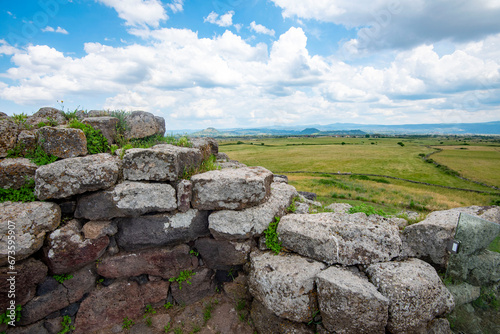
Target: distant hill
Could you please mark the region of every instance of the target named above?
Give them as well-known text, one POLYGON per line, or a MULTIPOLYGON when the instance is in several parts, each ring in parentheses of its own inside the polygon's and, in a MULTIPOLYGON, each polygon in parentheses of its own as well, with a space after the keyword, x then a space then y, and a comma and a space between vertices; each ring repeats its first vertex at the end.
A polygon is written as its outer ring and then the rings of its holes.
POLYGON ((316 134, 322 132, 318 129, 314 128, 307 128, 303 130, 299 133, 301 134, 306 135, 316 134))
POLYGON ((325 125, 318 125, 281 127, 277 126, 264 128, 251 128, 245 129, 241 128, 227 129, 222 129, 208 128, 204 130, 193 132, 183 131, 192 136, 229 137, 252 136, 285 136, 318 135, 339 135, 362 136, 366 134, 400 135, 404 134, 427 135, 439 134, 440 135, 500 135, 500 120, 495 122, 475 123, 451 123, 429 124, 378 125, 372 125, 349 123, 336 123, 325 125))

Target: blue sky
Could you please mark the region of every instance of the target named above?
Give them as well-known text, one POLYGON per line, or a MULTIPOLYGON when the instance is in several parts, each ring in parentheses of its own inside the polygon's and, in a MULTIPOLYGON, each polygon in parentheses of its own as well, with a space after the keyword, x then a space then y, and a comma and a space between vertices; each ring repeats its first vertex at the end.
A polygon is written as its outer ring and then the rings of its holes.
POLYGON ((0 0, 0 110, 10 115, 23 112, 30 115, 45 105, 66 109, 104 109, 145 110, 166 118, 167 130, 299 125, 336 123, 390 124, 500 121, 500 0, 417 0, 413 1, 391 0, 316 0, 192 0, 0 0))

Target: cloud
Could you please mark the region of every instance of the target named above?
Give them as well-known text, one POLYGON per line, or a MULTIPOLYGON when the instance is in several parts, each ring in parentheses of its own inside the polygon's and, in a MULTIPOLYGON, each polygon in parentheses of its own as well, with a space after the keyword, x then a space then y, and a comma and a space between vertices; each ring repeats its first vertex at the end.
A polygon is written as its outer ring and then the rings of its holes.
MULTIPOLYGON (((120 18, 126 21, 125 24, 128 26, 143 26, 159 27, 160 22, 168 19, 166 12, 160 0, 95 0, 101 3, 116 10, 120 18)), ((179 5, 179 1, 175 1, 171 4, 177 9, 183 6, 181 2, 179 5)))
POLYGON ((256 24, 256 22, 254 21, 250 23, 250 30, 251 30, 257 33, 271 35, 269 36, 273 36, 275 35, 275 31, 273 29, 269 29, 264 26, 260 24, 256 24))
POLYGON ((208 22, 214 24, 215 24, 221 27, 228 27, 232 25, 232 16, 236 13, 233 11, 229 11, 226 13, 222 15, 220 15, 212 11, 208 16, 204 18, 204 22, 208 22))
POLYGON ((20 50, 8 44, 6 40, 2 39, 0 39, 0 56, 1 54, 8 55, 13 55, 13 54, 21 52, 20 50))
POLYGON ((184 0, 173 0, 172 3, 168 4, 167 5, 173 13, 175 13, 183 11, 183 6, 184 0))
POLYGON ((59 27, 57 27, 57 29, 52 28, 54 27, 48 26, 42 29, 41 28, 42 32, 52 32, 64 34, 69 34, 68 31, 63 28, 59 27))
POLYGON ((500 7, 496 1, 486 0, 453 2, 448 0, 422 0, 418 1, 384 0, 373 1, 369 0, 351 1, 347 0, 329 1, 272 0, 276 6, 282 8, 282 16, 287 18, 310 19, 342 25, 349 29, 357 29, 357 37, 345 43, 344 51, 354 55, 363 55, 372 50, 388 49, 392 48, 409 49, 422 44, 430 44, 443 40, 451 40, 457 42, 467 42, 486 37, 500 32, 500 7))
POLYGON ((75 106, 104 95, 92 108, 139 109, 146 110, 165 117, 169 129, 205 128, 209 126, 229 127, 267 126, 275 124, 305 124, 333 122, 386 123, 445 122, 449 120, 467 122, 498 120, 500 88, 500 34, 472 42, 453 43, 453 50, 440 54, 434 44, 421 45, 404 51, 394 52, 391 59, 376 66, 346 63, 336 58, 313 55, 307 49, 307 37, 302 28, 290 28, 269 46, 263 43, 253 45, 231 31, 209 38, 200 38, 198 33, 187 29, 162 28, 151 30, 143 28, 138 36, 144 41, 117 47, 94 43, 84 44, 84 56, 70 56, 46 45, 31 45, 19 50, 0 40, 0 53, 10 56, 12 65, 5 73, 0 73, 0 99, 37 107, 54 104, 56 100, 75 101, 75 106))

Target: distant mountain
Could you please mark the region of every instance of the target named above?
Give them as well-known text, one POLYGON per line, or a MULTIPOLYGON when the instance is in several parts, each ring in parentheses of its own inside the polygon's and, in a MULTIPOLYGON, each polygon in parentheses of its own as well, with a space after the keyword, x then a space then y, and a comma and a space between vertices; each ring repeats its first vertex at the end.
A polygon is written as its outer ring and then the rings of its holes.
POLYGON ((339 135, 362 136, 366 134, 400 135, 404 134, 413 135, 431 135, 435 134, 444 135, 500 135, 500 120, 495 122, 475 123, 451 123, 429 124, 378 125, 372 125, 349 123, 336 123, 325 125, 321 125, 317 124, 305 126, 295 126, 285 127, 275 126, 263 128, 253 128, 245 129, 241 128, 223 129, 208 128, 204 130, 194 132, 185 130, 184 132, 192 136, 229 137, 254 136, 290 136, 313 135, 339 135))

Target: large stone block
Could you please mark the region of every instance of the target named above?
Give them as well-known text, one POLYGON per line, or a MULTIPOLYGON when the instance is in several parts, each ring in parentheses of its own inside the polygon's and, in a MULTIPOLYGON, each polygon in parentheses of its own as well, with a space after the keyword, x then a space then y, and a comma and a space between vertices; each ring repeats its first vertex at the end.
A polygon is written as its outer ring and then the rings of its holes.
POLYGON ((319 305, 321 312, 323 324, 329 331, 336 333, 364 333, 368 334, 375 333, 384 333, 388 318, 388 310, 389 300, 377 291, 375 286, 359 273, 355 273, 348 269, 339 267, 331 267, 318 274, 316 281, 317 283, 319 305))
POLYGON ((169 282, 163 281, 149 282, 140 286, 136 282, 118 281, 107 287, 93 290, 87 298, 81 303, 80 308, 75 321, 75 334, 84 334, 91 333, 115 324, 121 324, 125 317, 132 319, 142 316, 146 305, 157 303, 166 299, 169 287, 169 282))
POLYGON ((108 145, 114 144, 117 133, 116 127, 118 123, 118 119, 114 117, 108 117, 93 117, 85 118, 82 123, 90 125, 96 130, 100 130, 103 136, 107 139, 108 145))
POLYGON ((151 215, 134 218, 116 218, 119 230, 115 236, 118 246, 122 249, 128 251, 134 251, 139 249, 155 247, 171 246, 191 241, 197 238, 209 235, 207 212, 192 209, 184 213, 151 215))
POLYGON ((38 143, 46 153, 65 159, 79 156, 83 156, 87 154, 87 140, 83 131, 79 129, 52 127, 44 127, 38 130, 38 143))
POLYGON ((239 211, 225 210, 214 212, 209 217, 209 228, 216 239, 226 239, 230 240, 247 239, 256 236, 260 236, 273 220, 276 216, 280 216, 284 215, 287 209, 298 194, 295 188, 286 184, 276 182, 271 184, 271 194, 267 201, 259 205, 239 211))
POLYGON ((149 112, 139 111, 134 111, 125 117, 128 126, 128 130, 125 134, 127 139, 137 138, 137 139, 151 136, 157 134, 164 135, 165 131, 165 120, 161 117, 155 116, 149 112))
POLYGON ((2 117, 4 118, 0 118, 0 158, 7 157, 7 152, 15 147, 17 141, 17 137, 20 130, 18 126, 11 118, 7 117, 2 117))
MULTIPOLYGON (((432 212, 421 222, 406 227, 403 233, 404 237, 404 255, 412 257, 417 257, 443 267, 448 263, 449 255, 447 248, 448 242, 453 239, 461 212, 488 220, 492 222, 500 223, 500 207, 488 207, 470 206, 472 207, 457 208, 448 210, 432 212)), ((471 245, 475 245, 474 241, 471 245)))
POLYGON ((0 204, 0 235, 4 236, 0 240, 0 267, 8 263, 9 250, 12 250, 12 243, 15 239, 15 261, 23 260, 40 249, 45 241, 45 234, 51 232, 59 225, 61 217, 61 211, 57 204, 45 202, 31 202, 27 203, 15 202, 5 202, 0 204))
MULTIPOLYGON (((16 263, 15 268, 17 275, 15 275, 15 284, 16 305, 24 305, 35 296, 37 285, 45 279, 48 271, 47 267, 40 261, 30 258, 24 261, 20 261, 16 263)), ((9 306, 10 300, 8 297, 11 285, 11 282, 6 279, 12 275, 6 274, 11 271, 8 266, 0 268, 0 277, 3 277, 0 281, 0 314, 5 312, 6 308, 9 306)))
POLYGON ((5 159, 0 162, 0 187, 6 189, 18 189, 25 185, 28 182, 27 179, 33 179, 35 175, 36 170, 38 166, 27 159, 23 158, 16 158, 14 159, 5 159))
POLYGON ((202 154, 198 149, 179 147, 167 144, 160 144, 148 149, 136 148, 127 150, 123 159, 123 173, 125 179, 137 181, 143 180, 154 181, 175 181, 181 177, 183 173, 193 168, 198 168, 202 161, 202 154))
POLYGON ((83 196, 78 199, 77 207, 75 213, 75 218, 83 218, 93 220, 100 220, 109 219, 117 217, 136 217, 151 212, 161 212, 172 211, 177 208, 177 202, 175 189, 169 184, 134 182, 130 181, 126 181, 117 185, 111 189, 83 196))
POLYGON ((113 256, 102 259, 97 268, 98 274, 104 277, 110 278, 131 277, 145 274, 162 277, 166 279, 177 276, 181 270, 193 270, 197 268, 198 260, 196 257, 189 254, 190 248, 186 245, 180 245, 173 248, 158 248, 142 250, 137 252, 121 252, 113 256))
POLYGON ((77 194, 109 188, 115 184, 117 180, 121 166, 121 161, 118 157, 114 157, 109 154, 103 153, 88 156, 61 160, 38 168, 35 175, 35 194, 40 200, 44 200, 52 198, 62 198, 71 196, 77 194))
POLYGON ((344 265, 367 264, 387 261, 398 256, 402 244, 397 227, 385 218, 378 216, 367 217, 364 213, 353 214, 333 213, 320 213, 315 215, 304 214, 293 214, 283 217, 278 226, 277 231, 283 246, 302 255, 331 264, 339 263, 344 265))
POLYGON ((262 167, 245 167, 247 168, 217 170, 195 175, 191 178, 193 185, 193 190, 192 207, 202 210, 222 210, 226 209, 235 210, 239 210, 261 204, 268 198, 270 194, 273 175, 270 171, 262 167))
POLYGON ((248 260, 248 256, 252 248, 252 241, 250 240, 239 242, 235 241, 219 240, 208 238, 200 238, 195 241, 195 247, 201 255, 203 260, 210 269, 229 270, 235 266, 244 265, 248 260))
POLYGON ((251 294, 267 308, 278 316, 292 321, 301 322, 306 322, 311 320, 316 309, 317 301, 314 284, 315 278, 320 271, 325 268, 324 264, 295 255, 277 256, 270 253, 251 253, 251 269, 249 277, 249 290, 251 294))
POLYGON ((55 274, 63 274, 72 272, 88 264, 93 262, 104 253, 109 243, 109 236, 104 236, 97 239, 86 239, 82 236, 80 223, 76 220, 72 220, 64 226, 53 232, 49 236, 45 247, 44 248, 45 260, 51 271, 55 274))
POLYGON ((452 311, 455 305, 452 295, 443 284, 434 268, 429 264, 418 259, 412 259, 402 262, 393 262, 377 263, 368 267, 367 272, 371 281, 377 288, 382 295, 389 299, 389 316, 387 328, 391 333, 412 333, 424 330, 431 321, 435 318, 443 315, 452 311))

